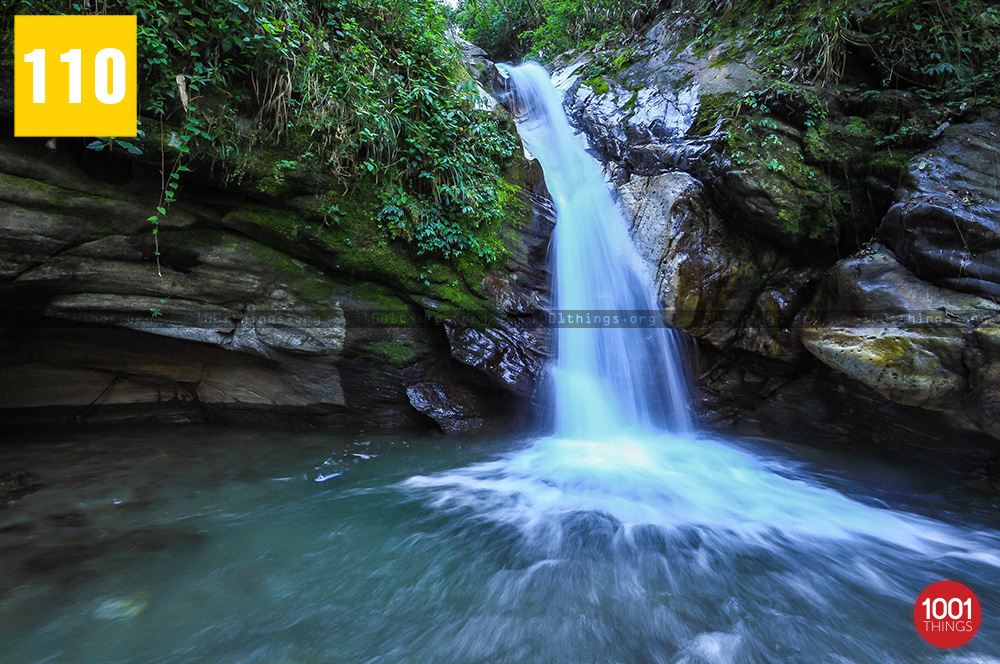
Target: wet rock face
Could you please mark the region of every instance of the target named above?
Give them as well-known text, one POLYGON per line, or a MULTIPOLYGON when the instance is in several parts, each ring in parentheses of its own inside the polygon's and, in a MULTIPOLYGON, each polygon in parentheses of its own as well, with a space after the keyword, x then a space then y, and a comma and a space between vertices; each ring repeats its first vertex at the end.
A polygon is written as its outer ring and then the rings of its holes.
MULTIPOLYGON (((95 181, 69 159, 34 142, 6 140, 0 147, 0 307, 5 313, 0 328, 0 422, 5 426, 61 426, 100 421, 219 421, 268 425, 426 426, 431 423, 408 395, 408 387, 432 381, 439 385, 437 409, 452 395, 480 409, 498 391, 495 401, 512 412, 531 390, 545 356, 545 337, 526 324, 547 300, 546 248, 552 225, 539 221, 524 230, 508 264, 494 271, 480 289, 483 307, 498 311, 490 326, 463 320, 445 323, 429 321, 416 293, 335 271, 337 251, 309 242, 295 242, 276 230, 273 222, 293 213, 272 202, 269 207, 207 184, 187 192, 159 224, 165 250, 158 270, 147 216, 156 206, 159 176, 140 173, 121 186, 95 181), (369 313, 390 310, 403 314, 404 322, 374 321, 369 313)), ((497 418, 465 414, 466 427, 497 423, 497 418)))
POLYGON ((436 382, 424 382, 407 387, 407 395, 412 407, 431 418, 445 433, 463 433, 480 430, 485 426, 484 412, 489 408, 470 391, 436 382))
POLYGON ((486 327, 473 325, 463 320, 449 320, 444 326, 452 358, 482 373, 492 385, 524 398, 532 395, 549 358, 551 337, 544 323, 544 316, 549 303, 550 278, 548 256, 549 242, 555 223, 555 215, 546 196, 532 196, 535 211, 532 222, 522 229, 511 251, 511 266, 508 271, 487 276, 483 285, 485 293, 499 315, 486 327))
POLYGON ((997 259, 1000 242, 996 227, 1000 217, 1000 178, 995 166, 1000 155, 1000 132, 995 111, 979 112, 971 122, 946 128, 934 146, 909 161, 896 203, 888 212, 877 234, 884 244, 837 264, 830 272, 802 319, 802 336, 806 347, 819 361, 895 403, 943 412, 960 425, 972 426, 1000 438, 1000 371, 995 343, 1000 317, 997 259))
POLYGON ((619 188, 624 208, 629 215, 634 239, 641 258, 645 261, 670 324, 722 350, 743 349, 773 359, 794 362, 803 359, 805 352, 793 327, 793 320, 806 301, 801 293, 814 274, 811 270, 792 267, 773 249, 761 243, 755 252, 732 233, 707 201, 703 185, 688 174, 674 171, 651 177, 634 176, 619 188))
POLYGON ((720 54, 714 51, 698 56, 694 55, 669 15, 654 24, 640 44, 611 54, 612 64, 601 68, 605 73, 589 78, 594 60, 593 54, 584 54, 556 72, 553 81, 566 92, 565 106, 572 123, 584 133, 590 146, 604 160, 635 174, 651 175, 674 169, 689 171, 701 179, 709 173, 717 138, 713 133, 693 135, 689 132, 696 117, 702 97, 746 90, 761 78, 745 64, 737 62, 712 62, 720 54))
POLYGON ((893 403, 947 413, 959 424, 977 427, 993 435, 1000 434, 996 395, 997 377, 995 337, 1000 321, 1000 305, 980 297, 939 287, 921 280, 897 260, 887 248, 876 245, 870 253, 840 262, 832 271, 802 317, 802 339, 807 349, 822 363, 864 385, 893 403))
POLYGON ((483 330, 467 327, 445 326, 452 355, 455 359, 486 374, 499 386, 504 387, 521 396, 528 397, 533 393, 537 379, 546 360, 545 349, 538 337, 536 329, 514 323, 503 327, 483 330))
POLYGON ((835 267, 804 315, 803 322, 803 340, 809 351, 824 363, 856 379, 894 402, 939 410, 956 410, 961 404, 966 382, 962 361, 966 343, 965 336, 969 323, 961 319, 959 312, 967 316, 990 315, 979 299, 942 290, 918 279, 883 248, 877 247, 873 254, 846 260, 835 267), (954 320, 944 315, 946 310, 955 315, 954 320))
MULTIPOLYGON (((547 272, 533 274, 520 268, 507 276, 488 276, 483 287, 501 316, 491 326, 483 329, 458 320, 444 324, 452 358, 485 374, 494 385, 526 398, 531 397, 548 358, 549 331, 544 325, 544 312, 548 302, 547 272)), ((550 233, 554 221, 544 219, 542 214, 536 221, 538 228, 547 228, 550 233)), ((531 248, 525 253, 525 265, 529 264, 528 253, 544 254, 540 246, 531 248)), ((541 234, 529 235, 529 244, 541 238, 541 234)), ((534 260, 542 259, 542 255, 536 255, 534 260)))
POLYGON ((995 299, 1000 297, 1000 177, 996 166, 1000 161, 1000 111, 977 111, 972 122, 947 127, 934 147, 909 162, 896 204, 891 207, 879 231, 879 239, 891 248, 900 261, 921 278, 938 285, 995 299))

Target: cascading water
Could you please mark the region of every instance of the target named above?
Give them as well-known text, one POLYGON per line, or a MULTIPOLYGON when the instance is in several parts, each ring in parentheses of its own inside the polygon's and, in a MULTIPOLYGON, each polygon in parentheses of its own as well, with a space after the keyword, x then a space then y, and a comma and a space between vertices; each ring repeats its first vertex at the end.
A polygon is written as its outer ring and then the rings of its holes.
POLYGON ((651 290, 641 277, 639 260, 596 161, 586 154, 574 135, 547 73, 538 65, 530 64, 515 68, 505 68, 513 89, 512 102, 517 116, 519 132, 529 152, 540 161, 558 217, 554 233, 554 302, 557 313, 557 359, 553 370, 556 431, 561 435, 573 438, 604 439, 620 433, 623 427, 638 425, 684 431, 691 430, 690 408, 674 331, 664 326, 651 290))
MULTIPOLYGON (((434 508, 461 520, 486 521, 521 532, 521 555, 535 563, 524 573, 500 583, 500 603, 532 595, 535 584, 560 597, 573 596, 585 606, 601 597, 625 616, 604 616, 613 625, 632 618, 641 622, 634 648, 615 640, 615 631, 605 622, 602 660, 700 662, 826 661, 909 662, 920 651, 919 639, 886 647, 887 635, 911 630, 912 601, 921 587, 948 574, 974 579, 995 575, 1000 559, 996 537, 852 499, 804 474, 797 465, 712 438, 694 428, 675 333, 663 327, 604 326, 596 315, 649 312, 656 308, 623 222, 597 164, 578 144, 546 71, 532 63, 503 69, 510 81, 517 128, 528 150, 540 161, 558 215, 554 239, 554 299, 563 324, 559 326, 553 375, 556 417, 554 432, 501 459, 439 474, 410 478, 402 487, 429 499, 434 508), (590 581, 581 583, 574 564, 582 558, 590 564, 590 581), (646 613, 639 616, 624 605, 638 602, 646 613), (845 648, 843 631, 860 643, 845 648), (578 327, 570 316, 592 316, 578 327)), ((548 661, 579 661, 582 653, 559 649, 548 661)), ((586 638, 565 623, 553 627, 586 638)))
POLYGON ((558 308, 592 316, 589 324, 560 328, 554 380, 558 420, 550 435, 516 442, 477 437, 455 440, 315 432, 150 428, 47 434, 0 446, 0 470, 25 469, 31 492, 6 503, 10 484, 0 484, 0 659, 6 664, 77 662, 82 664, 446 662, 450 663, 891 664, 1000 664, 998 500, 941 483, 941 474, 892 465, 893 489, 816 471, 763 441, 721 441, 691 425, 683 377, 669 330, 605 325, 594 317, 655 309, 596 163, 577 146, 543 70, 531 65, 508 70, 516 91, 521 133, 542 164, 559 212, 555 255, 558 308), (919 639, 913 624, 914 599, 924 587, 944 576, 964 580, 979 594, 984 616, 979 634, 959 651, 939 651, 919 639))

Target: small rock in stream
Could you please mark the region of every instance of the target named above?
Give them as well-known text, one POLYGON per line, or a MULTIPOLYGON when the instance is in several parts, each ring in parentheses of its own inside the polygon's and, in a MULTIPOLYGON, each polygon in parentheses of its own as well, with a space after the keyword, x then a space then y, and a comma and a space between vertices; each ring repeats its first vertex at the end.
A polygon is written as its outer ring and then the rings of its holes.
POLYGON ((101 602, 95 611, 95 615, 100 619, 112 621, 133 619, 143 614, 148 608, 150 600, 148 593, 144 592, 128 597, 107 599, 101 602))
POLYGON ((41 488, 42 484, 41 480, 31 472, 25 471, 4 471, 0 473, 0 502, 6 502, 18 499, 41 488))

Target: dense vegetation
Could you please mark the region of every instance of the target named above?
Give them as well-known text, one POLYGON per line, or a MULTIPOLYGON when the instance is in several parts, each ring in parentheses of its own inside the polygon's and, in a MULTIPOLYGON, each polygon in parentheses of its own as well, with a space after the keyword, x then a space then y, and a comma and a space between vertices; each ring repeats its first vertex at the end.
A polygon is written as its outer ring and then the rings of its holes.
MULTIPOLYGON (((295 194, 295 180, 327 191, 313 211, 329 229, 353 223, 353 240, 407 244, 419 256, 492 262, 502 254, 501 228, 520 208, 508 174, 517 141, 500 118, 477 109, 478 91, 460 63, 458 49, 446 35, 449 24, 443 8, 432 0, 24 0, 16 12, 46 14, 137 14, 139 27, 141 141, 100 140, 91 147, 137 153, 166 150, 172 186, 165 188, 160 217, 173 199, 179 173, 187 162, 212 162, 228 178, 273 194, 295 194)), ((6 10, 4 32, 9 39, 12 9, 6 10)))
POLYGON ((704 99, 701 120, 710 124, 722 118, 722 149, 738 168, 753 170, 775 200, 785 201, 780 216, 786 237, 851 253, 870 238, 890 200, 873 200, 870 177, 895 187, 906 162, 924 149, 937 129, 969 108, 1000 99, 1000 12, 992 3, 976 0, 943 3, 936 0, 863 0, 803 3, 790 0, 751 0, 743 2, 710 1, 701 3, 688 27, 696 55, 715 54, 713 63, 749 62, 759 77, 754 89, 744 94, 704 99), (802 133, 801 143, 789 142, 774 120, 802 133))
POLYGON ((455 16, 468 37, 498 59, 538 58, 549 62, 568 49, 585 49, 605 39, 612 48, 639 31, 658 10, 671 9, 678 23, 689 21, 695 23, 694 46, 702 51, 726 42, 732 54, 753 52, 765 55, 764 67, 785 68, 793 61, 806 68, 808 75, 828 83, 842 76, 849 51, 864 52, 874 60, 886 83, 955 95, 997 95, 1000 89, 1000 8, 986 0, 835 0, 831 2, 802 2, 794 0, 679 0, 667 4, 652 0, 463 0, 455 16))
MULTIPOLYGON (((737 63, 749 65, 754 74, 743 87, 720 93, 702 92, 693 133, 718 138, 713 155, 761 185, 778 206, 776 223, 785 242, 815 248, 825 257, 853 252, 871 237, 904 165, 924 148, 938 127, 978 104, 995 104, 1000 96, 1000 8, 986 0, 808 0, 674 0, 657 3, 640 0, 465 0, 455 15, 469 37, 499 59, 534 58, 553 63, 570 48, 576 56, 588 52, 582 82, 597 95, 608 94, 612 82, 633 95, 651 74, 642 63, 648 57, 662 54, 643 38, 655 18, 667 16, 670 48, 680 60, 708 62, 709 68, 737 63), (884 184, 873 197, 871 179, 884 184)), ((671 76, 659 65, 655 75, 671 76)))
POLYGON ((497 60, 515 60, 525 56, 547 61, 570 49, 586 48, 607 37, 619 37, 642 25, 658 4, 655 0, 463 0, 456 14, 457 21, 469 39, 486 50, 497 60))
POLYGON ((695 43, 702 51, 727 41, 731 55, 754 53, 762 55, 759 64, 764 71, 789 79, 789 64, 799 68, 794 74, 821 83, 836 83, 843 77, 849 60, 865 61, 874 75, 871 86, 911 89, 927 98, 996 97, 1000 91, 1000 8, 986 0, 837 0, 833 2, 798 2, 791 0, 710 0, 702 4, 695 43))
MULTIPOLYGON (((797 2, 793 0, 560 0, 464 0, 453 14, 432 0, 25 0, 2 10, 2 37, 9 41, 12 13, 136 13, 140 28, 142 141, 100 140, 94 149, 140 152, 157 163, 164 150, 169 171, 160 210, 150 218, 154 225, 170 206, 184 170, 210 161, 227 178, 284 199, 319 191, 307 211, 317 226, 333 232, 349 253, 366 244, 377 250, 370 262, 385 262, 385 247, 404 246, 413 257, 485 264, 503 254, 502 230, 522 213, 512 181, 517 142, 502 118, 477 109, 477 88, 460 65, 458 49, 445 34, 453 20, 497 61, 532 57, 551 62, 567 49, 594 49, 587 82, 598 93, 632 61, 643 31, 657 14, 670 11, 677 30, 687 35, 680 45, 723 64, 729 60, 749 61, 762 78, 748 97, 703 98, 697 131, 711 129, 724 118, 724 147, 736 163, 763 164, 771 174, 828 201, 807 235, 840 235, 843 220, 857 215, 855 203, 835 180, 890 174, 955 108, 1000 97, 1000 9, 985 0, 848 0, 797 2), (869 110, 849 122, 829 118, 830 102, 823 90, 835 87, 853 98, 868 99, 869 110), (780 150, 770 116, 790 121, 805 133, 805 149, 780 150), (888 89, 914 95, 926 111, 901 106, 888 89)), ((810 212, 790 216, 790 228, 810 212)))

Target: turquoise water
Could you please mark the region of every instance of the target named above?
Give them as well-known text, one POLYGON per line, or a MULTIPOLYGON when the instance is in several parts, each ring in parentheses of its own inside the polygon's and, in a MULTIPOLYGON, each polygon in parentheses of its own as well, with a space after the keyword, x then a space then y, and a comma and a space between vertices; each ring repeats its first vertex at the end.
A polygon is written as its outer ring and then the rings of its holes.
MULTIPOLYGON (((50 436, 0 446, 0 469, 25 473, 0 514, 0 663, 196 663, 299 664, 355 662, 755 664, 765 662, 1000 664, 1000 506, 994 494, 978 494, 947 482, 947 455, 935 452, 933 468, 841 457, 762 441, 730 441, 700 430, 693 418, 675 332, 667 329, 559 327, 551 386, 556 433, 547 436, 444 438, 426 435, 299 433, 212 428, 148 428, 50 436), (979 594, 985 617, 979 635, 960 651, 940 651, 921 641, 912 622, 913 602, 923 588, 944 576, 963 580, 979 594)), ((558 213, 555 240, 555 300, 562 310, 653 310, 657 308, 596 163, 579 148, 543 69, 529 65, 507 70, 516 88, 519 131, 542 162, 558 213)))
POLYGON ((996 662, 1000 646, 997 499, 939 481, 939 468, 894 467, 892 489, 879 489, 864 461, 819 476, 800 456, 761 441, 726 444, 707 438, 636 438, 610 456, 603 445, 552 438, 516 440, 272 432, 211 428, 164 428, 50 436, 0 446, 0 469, 30 471, 41 485, 0 509, 0 663, 73 662, 100 664, 152 662, 678 662, 996 662), (983 628, 970 644, 955 652, 939 651, 919 640, 911 621, 912 602, 923 587, 940 577, 956 577, 973 586, 984 606, 983 628))

